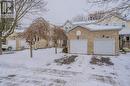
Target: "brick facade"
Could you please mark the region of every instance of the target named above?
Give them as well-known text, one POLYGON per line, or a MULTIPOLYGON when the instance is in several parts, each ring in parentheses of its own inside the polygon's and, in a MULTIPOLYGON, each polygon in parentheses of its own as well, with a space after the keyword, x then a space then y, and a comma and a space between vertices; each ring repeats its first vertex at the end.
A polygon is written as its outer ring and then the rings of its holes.
POLYGON ((119 52, 119 31, 117 30, 108 30, 94 31, 90 31, 86 28, 84 28, 79 26, 73 29, 67 33, 68 39, 69 40, 73 40, 78 38, 76 34, 77 31, 81 31, 81 35, 80 35, 79 39, 85 39, 88 41, 85 43, 89 44, 86 46, 88 46, 88 50, 87 54, 93 54, 94 50, 94 39, 99 38, 110 38, 115 39, 115 50, 117 55, 119 52))

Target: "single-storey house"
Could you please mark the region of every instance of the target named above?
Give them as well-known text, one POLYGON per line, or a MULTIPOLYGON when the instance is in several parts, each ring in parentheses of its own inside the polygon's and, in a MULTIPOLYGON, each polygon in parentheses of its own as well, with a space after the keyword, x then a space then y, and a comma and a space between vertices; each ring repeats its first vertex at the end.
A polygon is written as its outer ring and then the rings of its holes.
POLYGON ((68 38, 68 47, 69 53, 80 54, 91 54, 108 55, 118 55, 119 53, 119 32, 122 28, 121 26, 117 26, 101 25, 96 25, 93 24, 89 25, 78 25, 73 28, 70 30, 69 30, 67 34, 68 38))

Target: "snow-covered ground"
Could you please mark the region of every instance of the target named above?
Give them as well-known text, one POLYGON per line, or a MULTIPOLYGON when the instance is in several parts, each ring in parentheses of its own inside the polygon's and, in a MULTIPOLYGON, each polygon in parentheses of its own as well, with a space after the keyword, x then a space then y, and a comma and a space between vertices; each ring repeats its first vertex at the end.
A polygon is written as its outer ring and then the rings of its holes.
POLYGON ((0 86, 129 86, 130 82, 130 53, 126 54, 123 54, 119 56, 109 56, 114 64, 113 66, 108 66, 102 65, 104 66, 93 65, 89 63, 91 59, 92 56, 90 55, 78 55, 75 62, 69 65, 59 65, 54 62, 55 59, 62 58, 65 54, 59 52, 58 54, 55 54, 55 52, 53 48, 50 48, 46 49, 34 50, 34 57, 32 58, 29 57, 29 50, 27 50, 15 52, 11 54, 4 54, 0 56, 0 86))

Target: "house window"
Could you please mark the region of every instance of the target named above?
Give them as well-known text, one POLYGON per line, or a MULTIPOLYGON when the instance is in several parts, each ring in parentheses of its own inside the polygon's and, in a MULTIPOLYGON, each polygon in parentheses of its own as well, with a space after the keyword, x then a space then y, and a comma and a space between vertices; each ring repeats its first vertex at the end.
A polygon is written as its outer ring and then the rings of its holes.
POLYGON ((129 37, 126 37, 126 41, 129 41, 129 37))
POLYGON ((125 27, 124 23, 122 26, 123 27, 125 27))
POLYGON ((65 27, 66 31, 68 28, 69 27, 65 27))

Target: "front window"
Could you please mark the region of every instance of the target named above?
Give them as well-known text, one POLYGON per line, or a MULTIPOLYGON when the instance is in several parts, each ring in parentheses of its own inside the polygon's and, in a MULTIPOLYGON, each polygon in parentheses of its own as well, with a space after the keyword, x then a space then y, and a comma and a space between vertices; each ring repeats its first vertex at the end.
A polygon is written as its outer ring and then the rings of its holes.
POLYGON ((122 26, 123 27, 125 27, 124 23, 122 26))

